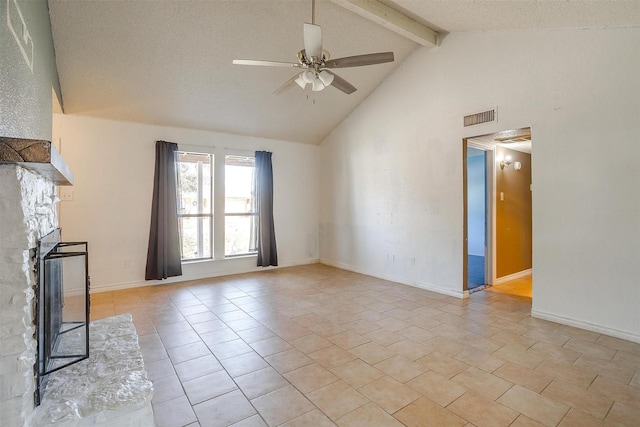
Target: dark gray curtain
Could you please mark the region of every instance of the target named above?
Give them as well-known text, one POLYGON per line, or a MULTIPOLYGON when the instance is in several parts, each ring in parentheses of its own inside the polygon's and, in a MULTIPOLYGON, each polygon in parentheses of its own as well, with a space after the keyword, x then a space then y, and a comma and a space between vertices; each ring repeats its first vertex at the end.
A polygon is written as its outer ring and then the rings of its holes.
POLYGON ((145 278, 146 280, 165 279, 169 277, 182 275, 177 210, 177 189, 176 158, 177 144, 163 141, 156 141, 156 158, 150 232, 145 278))
POLYGON ((258 237, 257 241, 258 257, 257 266, 278 266, 277 254, 273 214, 273 187, 272 156, 272 152, 256 151, 255 156, 256 180, 256 199, 258 218, 258 237))

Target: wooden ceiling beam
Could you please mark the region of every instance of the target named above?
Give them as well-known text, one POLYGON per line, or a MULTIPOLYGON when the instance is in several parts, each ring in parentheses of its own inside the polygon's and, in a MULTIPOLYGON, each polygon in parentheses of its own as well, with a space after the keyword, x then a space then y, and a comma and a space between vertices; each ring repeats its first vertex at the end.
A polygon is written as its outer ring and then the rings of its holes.
POLYGON ((422 45, 428 47, 433 47, 437 45, 438 41, 438 32, 384 3, 378 0, 331 0, 332 2, 341 6, 363 17, 422 45))

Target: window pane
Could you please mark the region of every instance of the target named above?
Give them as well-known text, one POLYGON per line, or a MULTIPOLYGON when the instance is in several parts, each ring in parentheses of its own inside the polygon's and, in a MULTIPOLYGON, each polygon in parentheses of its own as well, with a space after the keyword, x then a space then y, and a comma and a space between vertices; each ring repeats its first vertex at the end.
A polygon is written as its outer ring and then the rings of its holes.
POLYGON ((182 259, 187 260, 199 259, 212 257, 212 215, 213 210, 212 201, 212 180, 213 154, 178 152, 178 194, 179 204, 178 209, 182 259))
POLYGON ((212 190, 212 155, 180 152, 178 157, 179 163, 179 214, 193 214, 212 213, 212 202, 211 198, 212 190))
POLYGON ((231 156, 225 156, 225 213, 246 213, 255 212, 254 193, 254 180, 255 160, 253 157, 231 156))
POLYGON ((256 215, 235 215, 225 217, 225 255, 228 256, 251 253, 256 251, 256 215))
POLYGON ((211 217, 181 217, 179 220, 179 229, 181 240, 181 251, 183 260, 187 260, 207 258, 211 258, 211 217))

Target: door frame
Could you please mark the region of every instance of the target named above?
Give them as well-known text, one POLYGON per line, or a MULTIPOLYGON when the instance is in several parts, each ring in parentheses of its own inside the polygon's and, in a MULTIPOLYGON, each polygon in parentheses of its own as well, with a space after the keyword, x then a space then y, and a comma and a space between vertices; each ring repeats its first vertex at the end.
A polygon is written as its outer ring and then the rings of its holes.
POLYGON ((488 143, 484 143, 470 140, 478 137, 469 137, 463 139, 463 252, 463 294, 467 297, 469 292, 468 285, 468 190, 467 185, 468 167, 467 156, 469 147, 485 151, 485 277, 486 285, 493 285, 496 280, 496 252, 495 241, 496 237, 495 233, 496 225, 495 204, 496 196, 495 145, 488 143))

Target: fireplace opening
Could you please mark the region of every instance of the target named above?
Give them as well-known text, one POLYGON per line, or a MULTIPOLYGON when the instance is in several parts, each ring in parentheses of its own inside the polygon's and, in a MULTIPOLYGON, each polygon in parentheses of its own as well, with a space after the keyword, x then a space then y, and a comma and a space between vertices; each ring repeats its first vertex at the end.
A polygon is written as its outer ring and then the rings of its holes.
POLYGON ((36 380, 35 405, 39 405, 47 380, 47 375, 51 373, 89 358, 89 342, 90 282, 88 274, 88 242, 61 242, 61 230, 57 228, 45 236, 38 242, 37 249, 36 269, 37 279, 35 321, 36 326, 37 356, 35 370, 36 380))

